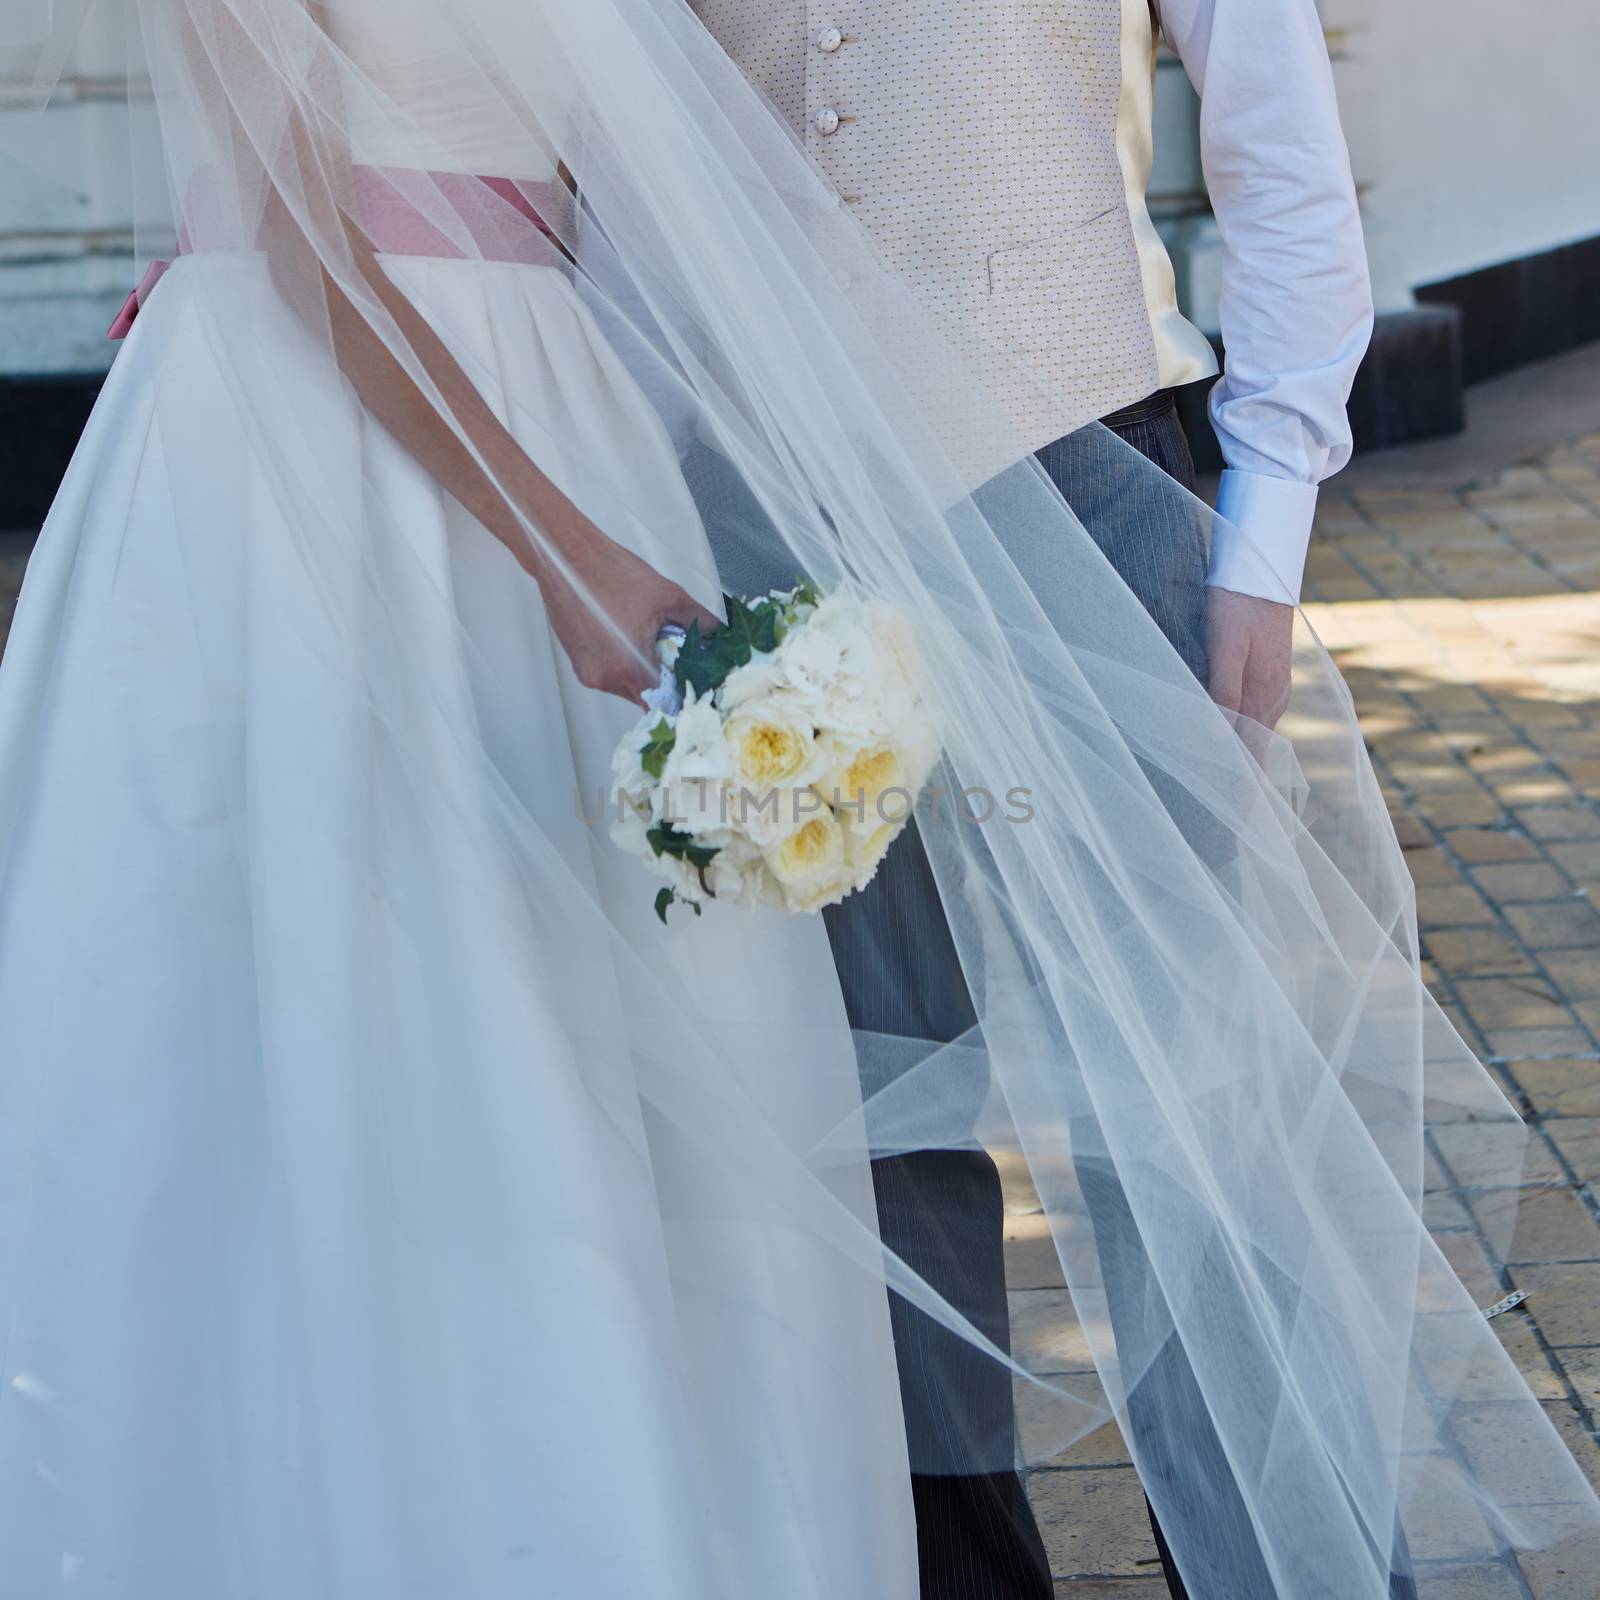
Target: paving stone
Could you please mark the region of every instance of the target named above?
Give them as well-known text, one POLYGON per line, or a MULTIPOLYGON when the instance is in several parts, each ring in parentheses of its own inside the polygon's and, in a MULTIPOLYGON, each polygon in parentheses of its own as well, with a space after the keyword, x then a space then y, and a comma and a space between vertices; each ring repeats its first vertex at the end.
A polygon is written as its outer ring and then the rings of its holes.
POLYGON ((1596 1600, 1596 1586, 1593 1543, 1575 1535, 1557 1548, 1519 1554, 1515 1559, 1525 1578, 1533 1600, 1596 1600))
POLYGON ((1447 1233, 1435 1236, 1435 1242, 1468 1293, 1479 1306, 1489 1306, 1505 1292, 1499 1274, 1474 1233, 1447 1233))
POLYGON ((1545 1414, 1542 1420, 1524 1400, 1456 1408, 1451 1415, 1451 1427, 1471 1475, 1497 1500, 1509 1506, 1552 1506, 1581 1503, 1582 1492, 1571 1462, 1546 1453, 1538 1475, 1530 1478, 1522 1468, 1531 1457, 1529 1446, 1536 1446, 1548 1420, 1563 1437, 1584 1475, 1600 1470, 1600 1453, 1576 1408, 1565 1399, 1541 1402, 1545 1414))
POLYGON ((1519 1125, 1500 1122, 1463 1122, 1434 1125, 1430 1130, 1431 1139, 1456 1184, 1469 1187, 1518 1187, 1563 1182, 1566 1175, 1552 1149, 1534 1133, 1525 1134, 1519 1125))
POLYGON ((1600 1414, 1600 1349, 1571 1348, 1560 1351, 1556 1359, 1566 1378, 1582 1402, 1589 1408, 1591 1415, 1600 1414))
POLYGON ((1130 1455, 1118 1425, 1114 1422, 1105 1423, 1082 1439, 1044 1459, 1038 1459, 1041 1452, 1028 1448, 1030 1435, 1035 1440, 1049 1440, 1052 1417, 1035 1405, 1031 1408, 1030 1425, 1023 1435, 1027 1458, 1037 1470, 1067 1470, 1131 1465, 1130 1455))
POLYGON ((1004 1231, 1007 1286, 1014 1290, 1045 1289, 1065 1289, 1066 1283, 1054 1238, 1047 1218, 1041 1215, 1006 1217, 1004 1231))
POLYGON ((1546 805, 1569 799, 1574 791, 1564 778, 1555 773, 1521 775, 1491 784, 1492 793, 1504 804, 1510 806, 1546 805))
POLYGON ((1417 893, 1419 923, 1423 928, 1452 927, 1491 923, 1495 920, 1493 908, 1473 889, 1463 884, 1454 886, 1422 886, 1417 893))
POLYGON ((1525 1262, 1600 1261, 1600 1227, 1574 1189, 1492 1190, 1473 1197, 1471 1207, 1488 1237, 1495 1238, 1514 1214, 1515 1233, 1505 1259, 1511 1265, 1525 1262))
POLYGON ((1589 1048, 1593 1043, 1592 1037, 1583 1029, 1576 1027, 1550 1027, 1546 1028, 1520 1028, 1491 1030, 1484 1035, 1489 1054, 1498 1061, 1526 1057, 1549 1057, 1567 1055, 1589 1048))
POLYGON ((1455 993, 1479 1027, 1539 1027, 1567 1024, 1572 1020, 1560 994, 1545 980, 1533 977, 1511 979, 1457 979, 1455 993))
POLYGON ((1555 900, 1572 895, 1572 883, 1552 866, 1541 863, 1500 863, 1479 866, 1472 871, 1472 880, 1480 890, 1491 899, 1506 904, 1555 900))
POLYGON ((1600 839, 1579 839, 1566 841, 1549 841, 1543 846, 1547 853, 1563 870, 1576 880, 1600 878, 1600 839))
MULTIPOLYGON (((1543 1131, 1570 1166, 1579 1184, 1600 1184, 1600 1117, 1573 1117, 1546 1121, 1543 1125, 1543 1131)), ((1596 1076, 1600 1079, 1600 1065, 1596 1065, 1596 1076)))
POLYGON ((1600 951, 1572 953, 1553 951, 1544 955, 1542 963, 1547 974, 1558 990, 1569 1000, 1576 1001, 1600 999, 1600 951))
POLYGON ((1436 1154, 1431 1147, 1424 1147, 1423 1182, 1425 1192, 1444 1190, 1453 1187, 1453 1181, 1440 1163, 1436 1154))
POLYGON ((1509 1070, 1536 1113, 1546 1117, 1600 1117, 1600 1060, 1579 1058, 1536 1061, 1517 1061, 1510 1063, 1509 1070))
POLYGON ((1028 1487, 1055 1577, 1096 1576, 1149 1576, 1158 1558, 1138 1477, 1132 1469, 1111 1467, 1073 1471, 1041 1471, 1030 1475, 1028 1487))
POLYGON ((1451 792, 1418 797, 1413 804, 1417 813, 1440 828, 1490 825, 1507 818, 1506 810, 1491 794, 1479 792, 1451 792))
POLYGON ((1600 760, 1587 759, 1562 761, 1561 770, 1569 781, 1587 796, 1600 790, 1600 760))
POLYGON ((1483 1518, 1468 1483, 1453 1464, 1445 1460, 1431 1473, 1417 1494, 1406 1526, 1414 1560, 1450 1560, 1466 1564, 1490 1561, 1496 1554, 1495 1538, 1483 1518))
POLYGON ((1539 1399, 1560 1400, 1566 1398, 1565 1382, 1570 1378, 1562 1358, 1549 1356, 1537 1336, 1531 1314, 1519 1313, 1503 1314, 1492 1323, 1503 1347, 1514 1361, 1524 1381, 1539 1399))
POLYGON ((1031 1372, 1040 1374, 1088 1372, 1093 1366, 1092 1352, 1066 1291, 1026 1290, 1010 1293, 1012 1348, 1019 1363, 1031 1372))
POLYGON ((1592 1488, 1600 1492, 1600 1442, 1596 1439, 1592 1416, 1587 1416, 1569 1401, 1544 1401, 1546 1413, 1563 1439, 1592 1488))
POLYGON ((1474 1226, 1474 1219, 1465 1201, 1453 1193, 1445 1191, 1424 1194, 1423 1219, 1425 1227, 1433 1234, 1470 1229, 1474 1226))
POLYGON ((1565 806, 1532 808, 1519 812, 1518 819, 1521 826, 1535 839, 1549 842, 1600 839, 1600 815, 1585 806, 1565 806))
POLYGON ((1417 1574, 1419 1600, 1526 1600, 1525 1591, 1511 1567, 1503 1561, 1468 1565, 1449 1563, 1425 1568, 1417 1574))
MULTIPOLYGON (((1098 1579, 1063 1580, 1054 1585, 1056 1600, 1169 1600, 1170 1591, 1163 1578, 1102 1581, 1098 1579)), ((1486 1596, 1484 1600, 1494 1600, 1493 1596, 1486 1596)))
MULTIPOLYGON (((1406 851, 1406 861, 1414 883, 1420 887, 1424 885, 1458 885, 1464 882, 1463 869, 1439 848, 1430 847, 1406 851)), ((1543 899, 1552 898, 1549 894, 1530 897, 1543 899)), ((1553 873, 1553 869, 1543 868, 1544 871, 1553 873)), ((1493 892, 1485 888, 1484 893, 1493 892)))
POLYGON ((1570 948, 1600 949, 1600 916, 1587 900, 1574 900, 1540 905, 1512 906, 1506 909, 1505 916, 1517 934, 1534 950, 1570 948))
POLYGON ((1499 927, 1428 930, 1424 940, 1429 955, 1444 973, 1456 977, 1515 975, 1533 971, 1533 961, 1514 937, 1499 927))
MULTIPOLYGON (((1537 855, 1537 847, 1525 834, 1505 829, 1463 828, 1448 832, 1445 836, 1446 844, 1461 860, 1470 864, 1529 860, 1537 855)), ((1595 850, 1596 871, 1600 873, 1600 845, 1595 850)))
POLYGON ((1522 1265, 1511 1269, 1512 1281, 1529 1295, 1528 1310, 1552 1346, 1575 1345, 1600 1345, 1600 1265, 1590 1264, 1522 1265))
POLYGON ((1098 1376, 1091 1373, 1052 1376, 1048 1390, 1042 1383, 1018 1377, 1012 1380, 1015 1412, 1023 1459, 1032 1470, 1063 1466, 1126 1465, 1130 1461, 1115 1423, 1102 1420, 1110 1414, 1098 1376))
MULTIPOLYGON (((1473 772, 1482 775, 1525 774, 1533 769, 1552 770, 1544 753, 1531 744, 1508 740, 1507 742, 1481 742, 1473 749, 1462 753, 1462 758, 1473 772)), ((1437 700, 1430 700, 1430 710, 1436 706, 1437 700)))

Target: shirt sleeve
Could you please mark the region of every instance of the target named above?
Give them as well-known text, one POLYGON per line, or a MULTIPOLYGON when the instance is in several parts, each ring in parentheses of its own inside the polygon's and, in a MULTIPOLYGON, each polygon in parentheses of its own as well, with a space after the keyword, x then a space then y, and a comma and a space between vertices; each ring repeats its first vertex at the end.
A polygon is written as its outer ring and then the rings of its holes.
POLYGON ((1209 404, 1225 460, 1208 582, 1217 586, 1276 600, 1298 600, 1320 482, 1346 465, 1353 450, 1346 403, 1373 328, 1372 296, 1357 201, 1323 33, 1314 0, 1156 0, 1161 24, 1201 97, 1201 156, 1223 248, 1220 319, 1227 364, 1209 404))

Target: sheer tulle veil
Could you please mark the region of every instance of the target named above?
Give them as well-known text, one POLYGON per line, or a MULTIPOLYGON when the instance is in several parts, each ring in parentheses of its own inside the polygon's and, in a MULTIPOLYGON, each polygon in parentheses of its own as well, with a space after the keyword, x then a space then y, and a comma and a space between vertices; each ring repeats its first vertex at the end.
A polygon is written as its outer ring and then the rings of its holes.
MULTIPOLYGON (((1481 1520, 1483 1547, 1551 1548, 1595 1535, 1594 1494, 1422 1222, 1425 1117, 1476 1124, 1469 1187, 1518 1184, 1524 1126, 1421 983, 1410 882, 1339 674, 1301 619, 1293 705, 1276 734, 1219 712, 1026 450, 1006 411, 968 377, 960 339, 901 285, 774 115, 677 0, 101 0, 125 26, 134 75, 152 86, 171 217, 140 244, 147 257, 179 256, 164 288, 204 323, 254 447, 253 467, 295 530, 293 578, 353 620, 338 653, 416 809, 507 929, 559 917, 576 949, 604 949, 648 1120, 687 1150, 738 1154, 743 1203, 924 1310, 1011 1371, 1026 1398, 1022 1451, 1042 1460, 1129 1406, 1174 1339, 1185 1350, 1280 1595, 1298 1600, 1386 1600, 1397 1524, 1425 1559, 1433 1526, 1463 1512, 1481 1520), (908 615, 946 744, 942 803, 921 826, 979 1024, 955 1043, 857 1034, 864 1098, 824 1125, 788 1126, 744 1084, 765 1058, 761 1023, 676 978, 700 934, 688 918, 641 945, 563 870, 563 844, 524 813, 448 684, 419 682, 387 617, 425 597, 430 625, 473 654, 472 620, 364 492, 360 443, 317 426, 284 388, 286 338, 338 382, 340 332, 357 316, 445 438, 477 457, 468 428, 365 268, 362 245, 400 215, 447 256, 500 261, 530 213, 683 452, 707 458, 757 506, 768 566, 891 601, 908 615), (1001 1156, 1050 1237, 1081 1338, 1001 1348, 880 1246, 858 1186, 871 1157, 975 1139, 1001 1156), (522 157, 516 170, 463 173, 352 40, 379 21, 450 45, 451 94, 522 157), (749 1038, 737 1067, 707 1056, 708 1022, 749 1038), (240 276, 270 272, 281 322, 240 276), (1106 1261, 1116 1259, 1123 1301, 1108 1303, 1106 1261)), ((541 464, 602 530, 646 539, 660 508, 630 498, 616 437, 541 464)), ((1202 526, 1213 515, 1087 418, 1078 443, 1083 501, 1161 496, 1202 526)), ((83 5, 9 3, 0 41, 31 61, 43 91, 62 70, 83 5)), ((1181 1566, 1206 1571, 1207 1512, 1173 1492, 1157 1459, 1136 1462, 1181 1566)), ((179 549, 204 569, 217 504, 177 494, 179 549)), ((397 906, 438 903, 410 856, 391 856, 375 891, 397 906)), ((371 1031, 348 1046, 399 1072, 404 1052, 375 997, 371 1031)), ((437 1036, 472 1039, 474 992, 449 990, 437 1036)), ((201 648, 220 676, 236 672, 229 618, 211 618, 201 648)), ((261 919, 262 957, 291 973, 294 932, 261 919)), ((245 852, 269 849, 249 793, 230 821, 245 852)), ((203 483, 204 438, 167 443, 203 483)), ((11 801, 0 774, 0 865, 11 801)))

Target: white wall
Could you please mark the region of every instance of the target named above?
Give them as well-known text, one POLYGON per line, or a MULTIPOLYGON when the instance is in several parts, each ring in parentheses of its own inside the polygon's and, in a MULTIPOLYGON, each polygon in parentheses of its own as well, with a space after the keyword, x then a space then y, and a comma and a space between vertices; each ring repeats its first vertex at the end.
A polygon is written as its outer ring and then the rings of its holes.
POLYGON ((1355 172, 1361 179, 1381 299, 1392 300, 1405 289, 1600 233, 1600 0, 1326 0, 1323 10, 1337 50, 1346 58, 1337 75, 1355 172))
POLYGON ((130 139, 129 97, 120 32, 123 8, 102 4, 92 11, 75 55, 49 108, 40 114, 29 103, 27 83, 0 79, 0 372, 67 372, 105 367, 114 350, 103 335, 130 288, 137 208, 150 220, 166 211, 156 174, 134 171, 135 151, 149 152, 153 108, 135 86, 132 115, 145 124, 140 139, 130 139), (142 188, 145 198, 139 207, 133 198, 142 188))
MULTIPOLYGON (((1403 307, 1417 286, 1600 233, 1600 0, 1322 0, 1337 88, 1363 208, 1378 304, 1384 309, 1403 307)), ((1157 154, 1151 206, 1177 258, 1180 289, 1193 313, 1206 327, 1215 327, 1216 247, 1214 231, 1194 215, 1199 178, 1192 94, 1176 60, 1164 56, 1158 78, 1157 154)))
MULTIPOLYGON (((1600 233, 1600 0, 1322 0, 1355 171, 1362 188, 1378 299, 1385 309, 1406 304, 1414 286, 1600 233)), ((32 158, 68 181, 63 189, 0 157, 0 372, 74 370, 104 366, 111 356, 103 332, 128 287, 134 220, 118 66, 122 56, 109 19, 119 8, 101 4, 56 107, 26 134, 32 158)), ((1168 58, 1162 62, 1152 209, 1175 251, 1182 294, 1202 324, 1214 325, 1215 239, 1205 218, 1193 133, 1193 104, 1180 66, 1168 58)), ((0 152, 21 125, 23 85, 0 82, 0 152)))

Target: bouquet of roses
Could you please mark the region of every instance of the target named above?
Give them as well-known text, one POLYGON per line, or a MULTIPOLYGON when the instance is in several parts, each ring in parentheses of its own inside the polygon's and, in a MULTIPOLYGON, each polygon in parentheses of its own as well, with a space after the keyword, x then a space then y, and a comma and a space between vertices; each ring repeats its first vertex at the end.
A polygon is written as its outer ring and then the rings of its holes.
POLYGON ((662 681, 641 721, 622 739, 613 761, 616 808, 611 837, 665 883, 655 901, 661 920, 676 900, 699 912, 705 901, 816 912, 866 885, 909 816, 941 750, 933 721, 919 688, 921 672, 911 628, 901 612, 843 589, 824 595, 803 584, 753 601, 727 597, 728 624, 714 633, 675 632, 661 641, 662 681))

